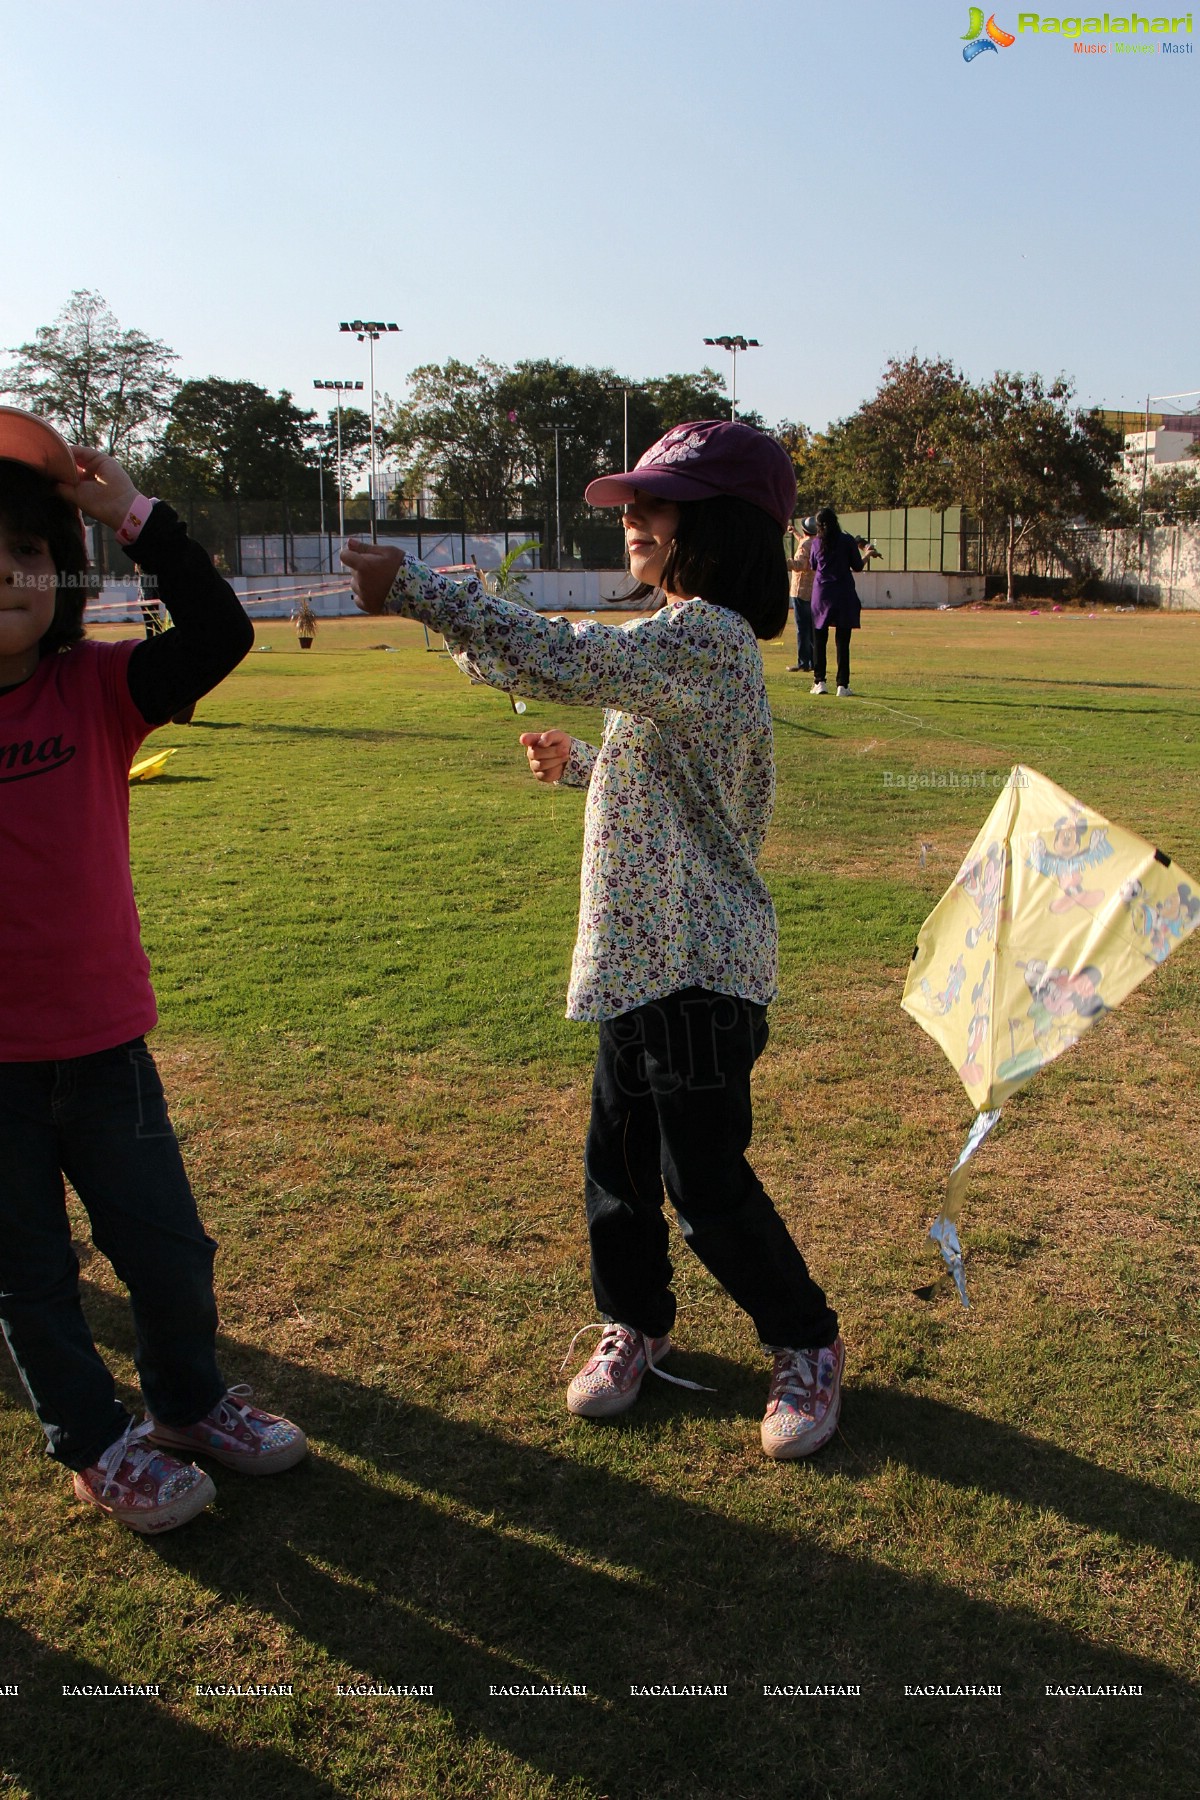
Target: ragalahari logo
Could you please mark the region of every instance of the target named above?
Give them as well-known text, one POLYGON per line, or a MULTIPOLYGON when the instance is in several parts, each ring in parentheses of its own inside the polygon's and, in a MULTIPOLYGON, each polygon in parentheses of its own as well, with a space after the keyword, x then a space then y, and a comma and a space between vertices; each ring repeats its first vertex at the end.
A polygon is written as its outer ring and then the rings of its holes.
POLYGON ((982 53, 1010 47, 1016 42, 1015 37, 997 24, 994 14, 988 17, 985 25, 983 8, 979 6, 971 6, 969 10, 969 30, 964 36, 963 58, 968 64, 982 53))

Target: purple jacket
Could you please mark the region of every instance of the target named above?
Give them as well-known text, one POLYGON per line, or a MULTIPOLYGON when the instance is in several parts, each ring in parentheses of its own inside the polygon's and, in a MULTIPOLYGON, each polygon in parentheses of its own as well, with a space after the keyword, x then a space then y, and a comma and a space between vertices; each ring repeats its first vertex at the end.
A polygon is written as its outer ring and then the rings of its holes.
POLYGON ((819 629, 826 626, 858 628, 860 624, 861 606, 851 571, 862 571, 862 558, 855 540, 848 533, 842 533, 839 544, 828 555, 820 537, 812 539, 809 555, 814 577, 812 600, 812 615, 814 628, 819 629))

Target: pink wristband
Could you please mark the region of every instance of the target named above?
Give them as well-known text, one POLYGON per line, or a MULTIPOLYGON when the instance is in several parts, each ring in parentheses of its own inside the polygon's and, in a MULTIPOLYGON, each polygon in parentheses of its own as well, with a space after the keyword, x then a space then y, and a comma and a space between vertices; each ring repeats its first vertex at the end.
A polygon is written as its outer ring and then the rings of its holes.
POLYGON ((139 495, 136 496, 116 533, 117 541, 124 546, 132 544, 140 534, 145 525, 156 502, 154 499, 139 495))

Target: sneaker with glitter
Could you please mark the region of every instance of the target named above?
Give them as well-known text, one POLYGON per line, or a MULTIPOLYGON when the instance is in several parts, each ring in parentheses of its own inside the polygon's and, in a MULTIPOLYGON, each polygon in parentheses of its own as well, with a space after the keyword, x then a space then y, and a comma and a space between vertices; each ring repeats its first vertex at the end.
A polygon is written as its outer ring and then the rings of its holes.
POLYGON ((767 1456, 778 1460, 810 1455, 829 1441, 838 1427, 841 1404, 841 1381, 845 1357, 843 1342, 839 1337, 832 1346, 815 1349, 793 1349, 776 1351, 768 1403, 761 1430, 762 1447, 767 1456))
POLYGON ((300 1461, 307 1452, 307 1440, 303 1430, 285 1418, 265 1412, 248 1404, 251 1388, 238 1384, 202 1419, 187 1427, 171 1427, 149 1419, 154 1443, 167 1447, 184 1449, 210 1458, 242 1474, 260 1475, 282 1472, 300 1461))
POLYGON ((656 1363, 672 1349, 669 1336, 652 1338, 618 1323, 584 1327, 573 1339, 562 1367, 566 1367, 575 1344, 586 1331, 600 1329, 600 1341, 592 1357, 574 1377, 567 1388, 567 1408, 574 1415, 590 1417, 609 1417, 623 1412, 635 1403, 646 1371, 662 1374, 656 1363))
POLYGON ((94 1505, 135 1532, 155 1535, 187 1523, 213 1501, 216 1490, 209 1476, 193 1464, 183 1463, 161 1451, 152 1440, 150 1422, 130 1423, 122 1436, 101 1455, 97 1462, 74 1475, 75 1496, 94 1505))

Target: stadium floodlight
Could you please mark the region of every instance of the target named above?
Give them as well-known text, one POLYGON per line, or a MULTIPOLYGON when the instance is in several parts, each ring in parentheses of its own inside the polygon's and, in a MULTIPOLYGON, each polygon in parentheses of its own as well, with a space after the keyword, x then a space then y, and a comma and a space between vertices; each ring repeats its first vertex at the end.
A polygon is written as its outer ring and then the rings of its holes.
POLYGON ((401 328, 394 322, 358 319, 339 323, 339 331, 347 333, 354 333, 360 342, 366 340, 369 344, 370 372, 370 521, 372 543, 377 542, 376 496, 376 459, 374 345, 380 336, 389 333, 398 333, 401 328))
POLYGON ((739 334, 726 334, 704 338, 705 345, 715 347, 719 346, 730 352, 732 357, 732 385, 730 419, 736 421, 736 365, 738 352, 747 350, 752 347, 760 347, 759 340, 739 334))
POLYGON ((314 389, 335 391, 336 397, 337 427, 337 477, 338 499, 339 535, 343 540, 345 536, 343 483, 342 476, 342 459, 341 394, 345 391, 361 391, 364 385, 361 380, 313 379, 314 389))

